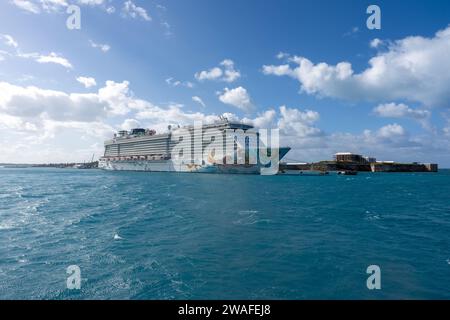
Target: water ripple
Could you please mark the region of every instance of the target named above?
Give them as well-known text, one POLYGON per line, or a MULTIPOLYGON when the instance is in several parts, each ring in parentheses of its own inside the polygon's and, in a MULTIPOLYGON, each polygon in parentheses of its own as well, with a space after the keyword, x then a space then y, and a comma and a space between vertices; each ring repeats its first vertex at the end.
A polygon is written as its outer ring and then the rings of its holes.
POLYGON ((373 298, 365 287, 365 270, 369 264, 379 264, 383 271, 383 289, 378 298, 427 298, 448 299, 450 231, 450 172, 444 170, 438 174, 362 174, 348 179, 339 176, 317 177, 275 177, 111 172, 56 169, 3 169, 0 182, 0 299, 198 299, 207 298, 278 299, 373 298), (68 265, 78 265, 82 272, 82 289, 74 292, 65 288, 68 265))

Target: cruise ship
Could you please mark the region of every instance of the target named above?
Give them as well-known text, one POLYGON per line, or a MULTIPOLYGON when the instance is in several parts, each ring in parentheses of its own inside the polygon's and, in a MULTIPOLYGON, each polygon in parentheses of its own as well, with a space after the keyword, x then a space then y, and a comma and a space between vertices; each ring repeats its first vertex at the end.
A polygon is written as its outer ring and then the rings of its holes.
POLYGON ((114 134, 113 139, 105 141, 105 153, 99 160, 99 168, 106 170, 144 171, 159 172, 184 172, 217 173, 262 174, 277 174, 279 161, 289 152, 290 147, 268 147, 263 143, 259 132, 250 125, 228 121, 225 117, 211 124, 204 124, 174 128, 169 125, 167 133, 157 134, 155 130, 138 128, 128 131, 124 130, 114 134))

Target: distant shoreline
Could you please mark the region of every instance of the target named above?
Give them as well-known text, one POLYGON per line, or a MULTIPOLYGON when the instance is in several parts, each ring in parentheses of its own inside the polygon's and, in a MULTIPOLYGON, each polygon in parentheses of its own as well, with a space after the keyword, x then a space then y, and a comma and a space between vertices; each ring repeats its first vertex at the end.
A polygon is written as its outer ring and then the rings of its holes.
MULTIPOLYGON (((4 163, 0 163, 0 169, 3 168, 17 169, 24 168, 60 168, 65 169, 63 168, 74 169, 87 169, 97 169, 98 163, 96 162, 92 162, 94 163, 63 163, 41 164, 26 164, 4 163)), ((446 168, 439 168, 438 171, 445 170, 450 170, 450 167, 446 168)), ((414 173, 416 172, 412 172, 410 173, 414 173)))
POLYGON ((80 168, 80 167, 92 169, 92 168, 96 168, 98 167, 98 163, 96 160, 95 162, 81 163, 56 163, 40 164, 36 164, 14 163, 0 163, 0 168, 80 168))

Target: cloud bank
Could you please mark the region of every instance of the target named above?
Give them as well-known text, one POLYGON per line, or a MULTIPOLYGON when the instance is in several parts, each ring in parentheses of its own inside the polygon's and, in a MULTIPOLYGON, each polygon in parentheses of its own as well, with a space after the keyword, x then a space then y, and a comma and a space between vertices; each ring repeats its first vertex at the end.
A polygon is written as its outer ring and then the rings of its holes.
MULTIPOLYGON (((360 72, 355 72, 350 63, 344 61, 334 65, 323 62, 316 64, 304 57, 295 56, 288 59, 288 63, 280 65, 263 65, 263 73, 268 75, 283 76, 291 77, 299 82, 301 91, 308 94, 352 101, 369 101, 383 103, 400 100, 415 102, 427 107, 441 107, 450 108, 450 54, 450 26, 445 29, 439 31, 432 37, 412 36, 393 42, 387 46, 387 50, 378 54, 369 60, 369 67, 360 72)), ((377 41, 371 44, 378 47, 381 43, 377 41)))

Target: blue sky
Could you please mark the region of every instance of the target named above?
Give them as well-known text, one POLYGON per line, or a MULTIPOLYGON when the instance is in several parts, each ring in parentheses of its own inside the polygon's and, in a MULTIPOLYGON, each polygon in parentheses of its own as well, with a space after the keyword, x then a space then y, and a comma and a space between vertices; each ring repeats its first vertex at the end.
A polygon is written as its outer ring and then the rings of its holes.
POLYGON ((0 2, 0 162, 80 161, 101 154, 102 142, 116 130, 136 125, 155 128, 161 132, 170 123, 186 124, 195 120, 212 121, 217 115, 226 114, 229 118, 263 127, 280 127, 283 143, 293 147, 289 159, 309 161, 330 158, 335 151, 359 152, 387 160, 435 162, 450 167, 450 54, 450 3, 446 1, 379 1, 372 3, 364 1, 229 1, 49 0, 8 0, 0 2), (366 9, 371 3, 381 7, 381 30, 368 30, 366 9), (81 30, 68 30, 66 7, 76 3, 81 9, 81 30))

